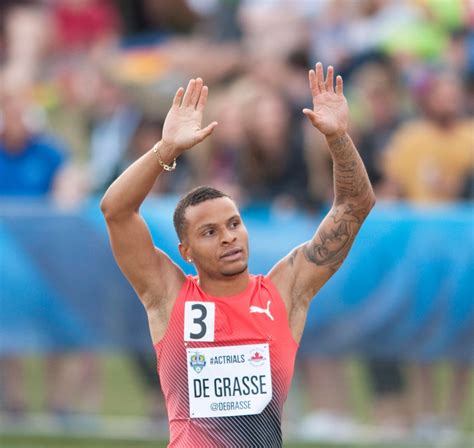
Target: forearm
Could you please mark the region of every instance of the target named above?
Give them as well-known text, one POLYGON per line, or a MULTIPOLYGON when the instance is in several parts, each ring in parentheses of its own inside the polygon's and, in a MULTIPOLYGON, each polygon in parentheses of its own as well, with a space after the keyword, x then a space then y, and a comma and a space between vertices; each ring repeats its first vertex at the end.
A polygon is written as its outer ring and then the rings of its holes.
MULTIPOLYGON (((151 149, 138 159, 123 172, 110 186, 103 197, 101 203, 101 209, 106 217, 114 217, 138 211, 140 206, 151 190, 156 180, 163 170, 159 163, 157 155, 151 149)), ((173 159, 178 156, 175 150, 171 147, 165 146, 161 141, 158 146, 158 150, 164 163, 168 164, 172 164, 173 159)))
POLYGON ((312 240, 304 246, 303 252, 307 261, 317 266, 324 266, 329 269, 318 275, 323 282, 338 269, 346 257, 363 222, 375 203, 375 196, 363 163, 350 137, 345 133, 334 137, 326 137, 333 160, 334 183, 335 197, 333 207, 321 224, 312 240))
POLYGON ((368 213, 375 203, 375 196, 364 165, 356 148, 351 139, 346 132, 340 135, 327 137, 327 140, 333 161, 334 193, 334 205, 349 204, 362 212, 366 210, 368 213))

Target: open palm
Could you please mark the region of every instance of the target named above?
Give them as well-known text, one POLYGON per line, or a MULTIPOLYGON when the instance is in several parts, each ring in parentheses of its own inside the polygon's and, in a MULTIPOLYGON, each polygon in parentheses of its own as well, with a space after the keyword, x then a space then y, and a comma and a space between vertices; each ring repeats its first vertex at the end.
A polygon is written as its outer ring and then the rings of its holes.
POLYGON ((337 76, 336 81, 336 87, 334 90, 334 70, 332 66, 328 66, 326 81, 324 78, 323 67, 321 63, 317 63, 316 70, 309 70, 309 79, 310 87, 313 99, 313 110, 305 109, 303 111, 308 117, 313 125, 325 135, 331 135, 346 131, 348 122, 348 107, 347 102, 343 94, 343 82, 341 76, 337 76))
POLYGON ((190 148, 199 143, 211 134, 218 122, 213 122, 205 128, 201 130, 204 107, 207 101, 208 91, 207 86, 203 86, 203 82, 201 78, 189 80, 189 82, 185 92, 183 88, 179 88, 174 98, 172 107, 168 113, 164 123, 162 139, 165 143, 171 145, 177 150, 181 152, 190 148))

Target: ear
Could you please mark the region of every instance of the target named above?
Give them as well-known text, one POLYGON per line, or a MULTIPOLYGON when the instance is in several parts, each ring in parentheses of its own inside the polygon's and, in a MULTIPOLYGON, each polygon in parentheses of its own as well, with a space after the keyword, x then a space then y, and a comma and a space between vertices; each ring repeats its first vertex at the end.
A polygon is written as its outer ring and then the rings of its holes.
POLYGON ((182 258, 186 261, 188 262, 192 262, 192 258, 191 256, 189 247, 184 243, 182 242, 180 242, 178 246, 178 248, 182 258))

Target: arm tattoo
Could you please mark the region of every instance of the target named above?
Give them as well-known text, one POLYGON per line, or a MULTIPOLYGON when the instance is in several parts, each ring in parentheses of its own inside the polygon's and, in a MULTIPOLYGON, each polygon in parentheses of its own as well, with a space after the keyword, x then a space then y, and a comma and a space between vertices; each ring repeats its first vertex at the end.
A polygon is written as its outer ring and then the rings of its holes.
POLYGON ((293 267, 295 259, 300 249, 300 247, 296 247, 298 248, 294 249, 290 255, 289 262, 290 266, 293 267))
POLYGON ((367 205, 367 214, 371 207, 368 205, 372 203, 373 191, 366 171, 363 163, 349 135, 345 134, 329 142, 330 149, 333 159, 335 202, 336 206, 342 203, 351 203, 360 208, 367 205))
POLYGON ((314 238, 303 247, 303 252, 307 261, 319 266, 325 266, 335 273, 346 257, 361 225, 373 205, 374 199, 372 188, 362 161, 350 138, 345 134, 333 140, 329 143, 334 165, 334 177, 335 199, 333 208, 321 225, 314 238))
POLYGON ((303 253, 307 261, 319 266, 328 266, 332 271, 336 271, 342 263, 348 252, 351 246, 356 233, 355 225, 360 225, 359 219, 353 213, 351 205, 336 207, 324 221, 315 238, 303 247, 303 253))

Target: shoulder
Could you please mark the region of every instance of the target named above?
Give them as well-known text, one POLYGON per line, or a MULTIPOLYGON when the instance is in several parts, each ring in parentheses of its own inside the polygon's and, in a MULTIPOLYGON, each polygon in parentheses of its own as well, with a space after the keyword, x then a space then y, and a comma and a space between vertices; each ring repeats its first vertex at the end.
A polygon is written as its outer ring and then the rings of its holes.
POLYGON ((67 159, 67 155, 65 151, 62 150, 60 145, 51 140, 47 137, 39 136, 34 136, 28 143, 22 155, 14 164, 18 167, 22 166, 26 169, 30 169, 35 166, 38 171, 53 178, 59 171, 65 167, 67 159))
POLYGON ((141 300, 148 312, 153 312, 157 310, 161 311, 165 310, 165 314, 169 314, 178 300, 184 300, 192 294, 197 284, 191 275, 186 275, 181 272, 177 271, 174 273, 170 272, 168 277, 175 277, 164 291, 162 284, 156 284, 151 287, 144 293, 140 297, 141 300))
POLYGON ((63 162, 67 157, 67 152, 66 145, 59 140, 55 137, 48 134, 38 134, 33 137, 30 144, 30 151, 36 155, 54 161, 63 162))
POLYGON ((181 280, 182 282, 182 286, 180 289, 181 292, 185 292, 191 288, 199 288, 199 280, 197 275, 188 274, 184 274, 184 275, 181 280))
POLYGON ((197 277, 189 274, 180 274, 177 279, 175 289, 175 293, 173 299, 179 298, 181 297, 185 298, 190 295, 191 295, 194 290, 198 287, 197 277))
POLYGON ((270 294, 270 295, 275 296, 283 300, 283 291, 280 291, 281 287, 281 285, 277 285, 278 281, 275 283, 270 274, 266 275, 261 275, 257 276, 257 281, 260 286, 261 287, 265 287, 263 288, 267 289, 270 294))
POLYGON ((415 120, 413 121, 409 121, 403 124, 393 133, 391 138, 387 145, 387 149, 384 156, 390 163, 394 162, 393 158, 407 157, 410 158, 416 157, 419 152, 417 151, 413 152, 413 145, 425 145, 427 141, 431 139, 433 135, 433 131, 429 124, 422 120, 415 120))
POLYGON ((296 257, 302 256, 302 250, 306 243, 305 243, 297 247, 296 248, 276 264, 267 275, 262 278, 266 285, 270 285, 270 288, 278 293, 288 310, 290 310, 292 305, 293 299, 295 295, 296 279, 294 268, 294 264, 296 257))
POLYGON ((0 139, 0 159, 6 159, 7 157, 7 151, 4 145, 0 139))
POLYGON ((472 131, 474 127, 474 118, 468 118, 461 121, 460 120, 459 129, 462 131, 460 132, 467 133, 471 139, 472 137, 472 131))
POLYGON ((424 120, 418 119, 410 120, 403 123, 400 126, 393 134, 394 139, 400 139, 411 138, 415 137, 419 135, 424 135, 428 132, 431 132, 429 128, 429 124, 424 120))

